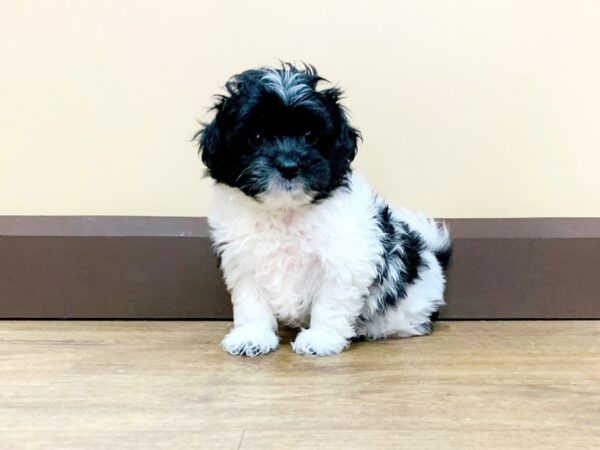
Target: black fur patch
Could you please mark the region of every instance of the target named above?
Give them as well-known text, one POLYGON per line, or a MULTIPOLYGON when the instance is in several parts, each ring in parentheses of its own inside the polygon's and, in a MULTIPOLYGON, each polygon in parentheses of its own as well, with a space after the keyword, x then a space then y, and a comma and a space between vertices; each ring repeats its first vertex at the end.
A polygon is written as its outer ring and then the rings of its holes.
POLYGON ((451 260, 452 256, 452 252, 453 250, 452 245, 448 245, 448 247, 442 250, 437 251, 434 253, 436 258, 440 264, 443 270, 446 270, 451 260))
POLYGON ((376 218, 377 224, 383 235, 382 239, 383 253, 378 275, 373 284, 373 290, 378 293, 378 311, 383 312, 389 307, 394 306, 406 296, 406 289, 419 277, 419 273, 428 267, 421 257, 425 245, 420 235, 411 229, 403 222, 394 218, 390 209, 387 205, 383 205, 379 208, 376 218), (392 278, 398 278, 396 283, 389 282, 392 278))

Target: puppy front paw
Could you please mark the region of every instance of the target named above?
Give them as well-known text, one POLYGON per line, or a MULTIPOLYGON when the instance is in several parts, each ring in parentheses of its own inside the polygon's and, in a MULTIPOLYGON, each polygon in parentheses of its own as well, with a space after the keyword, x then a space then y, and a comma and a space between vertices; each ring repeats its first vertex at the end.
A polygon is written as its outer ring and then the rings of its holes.
POLYGON ((296 340, 292 343, 292 347, 295 352, 299 354, 320 356, 324 356, 337 354, 344 350, 348 345, 348 341, 342 336, 338 334, 316 329, 311 328, 302 330, 297 336, 296 340))
POLYGON ((223 349, 232 355, 243 355, 253 357, 268 353, 277 348, 279 339, 275 333, 269 328, 264 326, 244 325, 232 329, 223 340, 221 344, 223 349))

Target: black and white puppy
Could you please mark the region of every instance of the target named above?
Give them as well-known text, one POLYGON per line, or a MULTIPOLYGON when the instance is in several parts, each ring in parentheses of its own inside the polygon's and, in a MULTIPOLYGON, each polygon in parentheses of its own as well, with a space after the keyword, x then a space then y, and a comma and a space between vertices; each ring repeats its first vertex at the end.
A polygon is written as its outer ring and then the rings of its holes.
POLYGON ((213 241, 234 306, 234 327, 221 344, 230 354, 254 356, 270 352, 278 346, 277 322, 301 328, 292 346, 296 353, 313 355, 339 354, 355 338, 403 337, 427 334, 431 329, 431 317, 443 303, 444 281, 443 267, 449 258, 451 249, 449 234, 445 226, 421 214, 393 209, 372 191, 362 177, 351 169, 360 135, 349 123, 337 88, 317 89, 323 80, 312 66, 297 67, 285 63, 281 67, 248 70, 232 77, 225 85, 226 93, 216 99, 214 119, 197 133, 202 159, 216 183, 213 209, 209 217, 213 241))

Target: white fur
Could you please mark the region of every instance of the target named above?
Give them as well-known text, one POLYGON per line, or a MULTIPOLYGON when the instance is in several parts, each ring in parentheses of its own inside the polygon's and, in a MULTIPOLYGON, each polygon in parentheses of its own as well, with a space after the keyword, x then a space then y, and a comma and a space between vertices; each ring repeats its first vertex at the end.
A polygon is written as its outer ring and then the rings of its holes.
POLYGON ((277 347, 279 340, 275 332, 266 327, 258 325, 242 325, 234 328, 225 338, 222 343, 223 349, 231 354, 236 355, 256 356, 268 353, 277 347))
POLYGON ((448 241, 446 229, 439 229, 434 221, 424 216, 405 211, 395 211, 396 216, 420 233, 427 246, 422 255, 428 266, 406 291, 406 297, 383 314, 377 311, 377 288, 372 286, 382 259, 381 231, 375 220, 380 201, 361 177, 353 173, 349 189, 340 188, 328 198, 316 204, 307 204, 306 197, 294 191, 265 196, 263 203, 248 197, 238 190, 221 184, 215 186, 214 208, 209 218, 214 244, 220 257, 226 283, 231 292, 234 309, 234 328, 223 342, 224 349, 233 354, 248 354, 252 356, 273 350, 277 345, 276 331, 278 321, 296 327, 310 327, 301 331, 293 344, 293 350, 300 354, 328 355, 338 353, 346 347, 352 338, 361 335, 372 338, 426 334, 429 314, 443 304, 444 278, 440 267, 432 252, 448 241), (358 321, 360 315, 370 320, 358 321))
POLYGON ((292 345, 293 350, 298 354, 324 356, 329 355, 333 355, 341 352, 348 345, 348 341, 337 333, 311 327, 311 328, 302 330, 298 335, 292 345))
POLYGON ((377 314, 369 321, 362 324, 357 331, 359 335, 372 339, 376 339, 388 337, 407 337, 428 334, 430 330, 428 325, 430 315, 444 304, 442 295, 444 287, 444 275, 432 252, 427 251, 424 256, 429 267, 422 272, 418 281, 408 287, 406 297, 394 307, 389 309, 383 314, 377 314))
POLYGON ((302 102, 312 93, 312 89, 306 83, 302 82, 301 75, 298 71, 291 70, 287 65, 280 69, 266 69, 266 73, 261 80, 265 82, 265 86, 273 90, 286 104, 291 105, 302 102))

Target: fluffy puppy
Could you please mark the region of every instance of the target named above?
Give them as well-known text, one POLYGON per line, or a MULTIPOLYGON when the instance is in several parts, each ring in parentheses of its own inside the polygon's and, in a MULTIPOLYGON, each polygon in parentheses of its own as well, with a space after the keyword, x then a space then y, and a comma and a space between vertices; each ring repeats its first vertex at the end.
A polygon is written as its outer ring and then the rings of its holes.
POLYGON ((213 241, 234 306, 234 327, 222 342, 223 349, 234 355, 256 356, 270 352, 278 346, 277 326, 279 322, 301 329, 291 347, 299 354, 330 355, 340 353, 355 338, 403 337, 427 334, 431 331, 431 318, 443 303, 444 281, 443 268, 451 253, 450 239, 446 227, 423 215, 392 208, 372 191, 363 179, 351 169, 361 134, 349 124, 344 107, 340 104, 341 90, 335 87, 319 89, 318 84, 324 81, 311 66, 296 67, 286 63, 280 67, 248 70, 232 77, 225 85, 226 93, 217 97, 214 119, 197 133, 201 154, 209 176, 215 180, 213 209, 209 217, 213 241))

